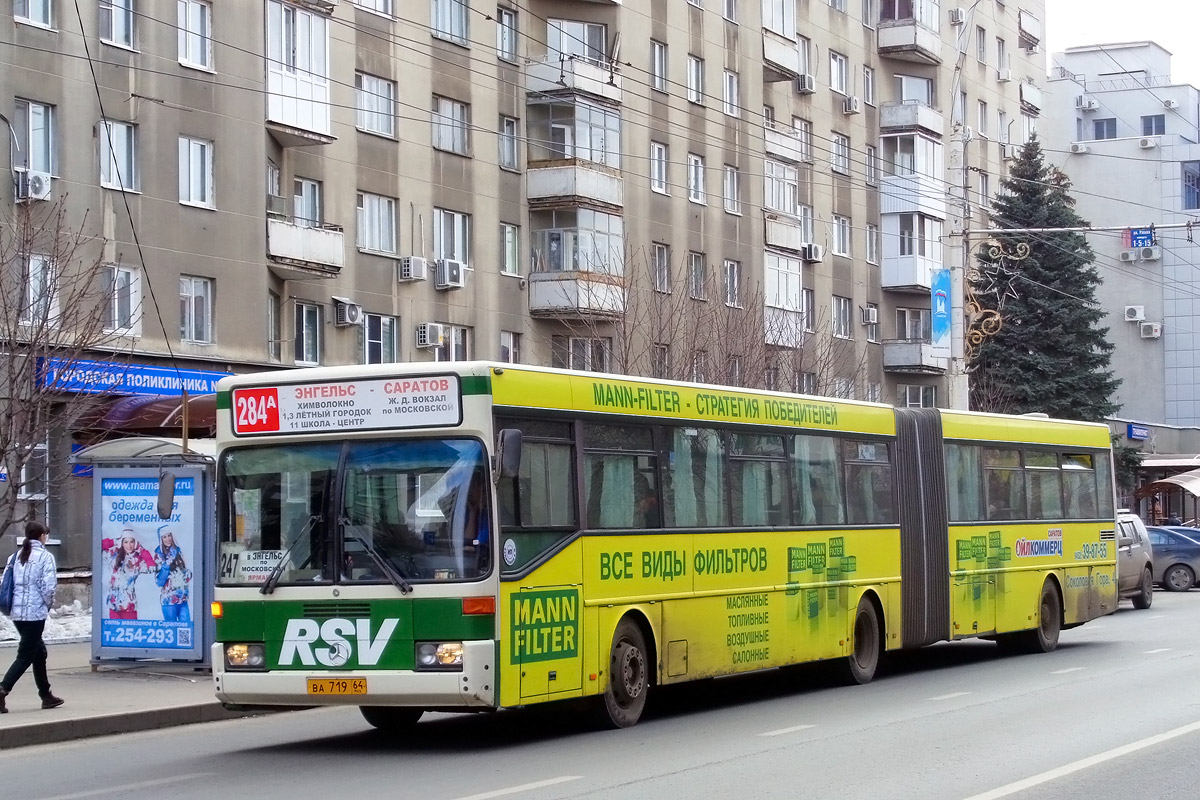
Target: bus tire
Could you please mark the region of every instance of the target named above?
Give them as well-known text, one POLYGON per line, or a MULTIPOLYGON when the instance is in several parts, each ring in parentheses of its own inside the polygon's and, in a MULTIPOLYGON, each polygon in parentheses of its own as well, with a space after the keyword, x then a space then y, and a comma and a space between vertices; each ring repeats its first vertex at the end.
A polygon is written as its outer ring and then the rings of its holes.
POLYGON ((399 734, 411 731, 423 714, 423 709, 404 707, 373 706, 361 706, 359 710, 366 722, 376 729, 384 733, 399 734))
POLYGON ((1032 629, 998 636, 997 641, 1005 651, 1016 653, 1049 653, 1056 649, 1062 627, 1062 606, 1057 589, 1051 580, 1046 580, 1043 585, 1039 601, 1039 613, 1038 626, 1032 629))
POLYGON ((1132 603, 1134 608, 1144 610, 1150 608, 1153 600, 1153 584, 1152 575, 1150 567, 1146 567, 1143 571, 1142 577, 1138 587, 1138 592, 1132 598, 1132 603))
POLYGON ((852 635, 851 652, 845 660, 845 676, 848 682, 855 684, 866 684, 872 680, 877 670, 881 656, 881 633, 878 615, 874 604, 869 597, 865 596, 860 599, 855 615, 852 635))
POLYGON ((645 708, 649 691, 651 666, 648 649, 641 629, 631 618, 625 617, 619 623, 614 634, 610 657, 608 684, 603 695, 604 722, 614 728, 627 728, 637 723, 645 708))

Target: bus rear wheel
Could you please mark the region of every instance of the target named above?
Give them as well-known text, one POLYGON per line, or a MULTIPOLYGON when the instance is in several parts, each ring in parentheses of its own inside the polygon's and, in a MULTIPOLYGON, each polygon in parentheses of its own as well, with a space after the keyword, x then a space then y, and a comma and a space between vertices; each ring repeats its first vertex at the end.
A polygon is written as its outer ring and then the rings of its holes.
POLYGON ((373 727, 385 733, 399 734, 411 731, 423 714, 423 709, 403 707, 373 706, 361 706, 360 711, 365 721, 373 727))
POLYGON ((874 605, 868 597, 864 596, 860 600, 854 619, 852 650, 845 663, 845 675, 849 683, 866 684, 872 680, 877 670, 881 656, 881 639, 879 619, 874 605))
POLYGON ((618 625, 614 634, 611 652, 608 685, 603 695, 604 721, 615 728, 625 728, 636 724, 645 709, 650 682, 650 665, 649 652, 640 627, 629 618, 624 618, 618 625))
POLYGON ((997 637, 997 641, 1005 651, 1017 653, 1049 653, 1056 649, 1062 626, 1062 606, 1057 589, 1051 581, 1047 580, 1043 585, 1039 602, 1039 617, 1037 627, 1030 630, 1007 634, 997 637))

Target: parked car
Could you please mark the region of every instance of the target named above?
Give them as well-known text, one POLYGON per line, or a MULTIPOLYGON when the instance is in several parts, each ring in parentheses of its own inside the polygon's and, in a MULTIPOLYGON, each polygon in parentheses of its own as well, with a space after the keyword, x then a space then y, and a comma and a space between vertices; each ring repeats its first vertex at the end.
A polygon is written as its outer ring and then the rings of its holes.
POLYGON ((1153 548, 1153 569, 1154 581, 1169 591, 1187 591, 1195 585, 1197 576, 1200 572, 1200 530, 1193 528, 1182 528, 1171 526, 1146 526, 1153 548))
POLYGON ((1136 609, 1149 609, 1153 598, 1153 548, 1145 525, 1137 515, 1123 509, 1117 514, 1117 537, 1118 553, 1117 574, 1119 597, 1130 598, 1136 609))

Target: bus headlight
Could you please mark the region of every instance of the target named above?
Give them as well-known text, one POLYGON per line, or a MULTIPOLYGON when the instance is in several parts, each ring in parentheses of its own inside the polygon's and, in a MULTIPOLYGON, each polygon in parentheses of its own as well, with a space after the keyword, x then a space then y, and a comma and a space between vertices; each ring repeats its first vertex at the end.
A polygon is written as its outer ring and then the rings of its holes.
POLYGON ((239 644, 226 644, 225 649, 225 656, 226 666, 232 669, 262 669, 265 665, 265 652, 263 644, 239 644))
POLYGON ((463 662, 463 647, 461 642, 446 642, 442 643, 430 642, 416 644, 416 670, 440 670, 461 671, 463 662))

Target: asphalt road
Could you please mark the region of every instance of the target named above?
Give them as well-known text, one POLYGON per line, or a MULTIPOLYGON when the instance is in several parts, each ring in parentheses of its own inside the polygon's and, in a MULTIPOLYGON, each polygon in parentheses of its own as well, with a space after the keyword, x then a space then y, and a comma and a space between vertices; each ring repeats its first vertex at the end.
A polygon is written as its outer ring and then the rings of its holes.
POLYGON ((1134 611, 1126 601, 1115 615, 1063 634, 1059 650, 1049 655, 1001 657, 989 642, 947 644, 894 657, 872 685, 840 687, 821 669, 807 668, 713 681, 659 693, 647 719, 631 730, 601 732, 590 726, 585 709, 563 706, 479 715, 428 715, 408 740, 390 740, 371 731, 352 708, 309 711, 0 752, 0 796, 25 800, 245 798, 423 798, 484 800, 488 798, 655 798, 915 798, 939 800, 1188 797, 1200 783, 1200 644, 1200 590, 1182 596, 1158 592, 1150 611, 1134 611))

